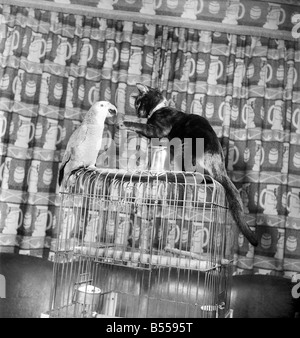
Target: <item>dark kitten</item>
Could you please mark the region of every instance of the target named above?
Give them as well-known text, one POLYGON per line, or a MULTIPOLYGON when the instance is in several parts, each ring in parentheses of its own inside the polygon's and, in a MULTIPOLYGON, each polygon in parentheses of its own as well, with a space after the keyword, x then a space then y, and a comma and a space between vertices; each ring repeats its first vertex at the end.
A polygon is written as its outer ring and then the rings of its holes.
POLYGON ((238 191, 228 176, 225 167, 223 150, 215 132, 207 120, 203 117, 191 114, 186 114, 174 108, 167 107, 167 101, 160 91, 141 84, 136 84, 140 94, 136 97, 135 104, 138 118, 139 117, 148 119, 146 124, 134 122, 126 121, 121 122, 120 127, 124 127, 148 138, 161 138, 165 137, 171 140, 177 137, 184 143, 184 139, 190 139, 194 140, 204 138, 204 158, 196 158, 195 146, 193 147, 192 160, 193 165, 198 165, 203 166, 205 171, 223 186, 226 192, 227 198, 232 215, 238 226, 242 232, 252 245, 257 246, 258 243, 254 232, 249 227, 245 221, 243 210, 243 204, 238 191))

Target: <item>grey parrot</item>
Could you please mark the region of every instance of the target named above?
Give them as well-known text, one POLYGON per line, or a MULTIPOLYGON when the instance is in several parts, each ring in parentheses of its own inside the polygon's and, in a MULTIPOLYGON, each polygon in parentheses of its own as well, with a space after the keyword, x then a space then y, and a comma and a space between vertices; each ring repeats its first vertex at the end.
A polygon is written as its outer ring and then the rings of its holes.
POLYGON ((113 116, 117 114, 117 110, 115 106, 106 101, 99 101, 94 103, 85 116, 80 126, 74 131, 69 140, 60 166, 58 182, 60 187, 62 183, 71 173, 71 172, 82 167, 94 167, 101 147, 105 118, 113 116))

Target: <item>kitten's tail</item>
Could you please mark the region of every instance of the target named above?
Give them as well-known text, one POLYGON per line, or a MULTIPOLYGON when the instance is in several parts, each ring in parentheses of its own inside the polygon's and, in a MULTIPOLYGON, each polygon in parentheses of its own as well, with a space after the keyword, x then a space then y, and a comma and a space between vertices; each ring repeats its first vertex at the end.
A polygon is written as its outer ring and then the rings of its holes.
POLYGON ((239 192, 228 176, 224 174, 217 180, 221 183, 225 190, 231 213, 240 230, 253 246, 257 246, 258 242, 255 233, 250 229, 245 220, 243 209, 243 204, 239 192))

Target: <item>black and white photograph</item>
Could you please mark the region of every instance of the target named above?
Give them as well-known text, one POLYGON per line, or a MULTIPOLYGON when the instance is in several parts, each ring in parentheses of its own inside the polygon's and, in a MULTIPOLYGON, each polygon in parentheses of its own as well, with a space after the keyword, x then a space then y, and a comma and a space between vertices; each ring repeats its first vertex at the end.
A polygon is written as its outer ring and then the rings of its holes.
POLYGON ((133 335, 164 333, 200 333, 202 319, 212 319, 259 318, 300 318, 300 0, 0 0, 0 318, 50 318, 99 319, 98 333, 129 333, 133 335))

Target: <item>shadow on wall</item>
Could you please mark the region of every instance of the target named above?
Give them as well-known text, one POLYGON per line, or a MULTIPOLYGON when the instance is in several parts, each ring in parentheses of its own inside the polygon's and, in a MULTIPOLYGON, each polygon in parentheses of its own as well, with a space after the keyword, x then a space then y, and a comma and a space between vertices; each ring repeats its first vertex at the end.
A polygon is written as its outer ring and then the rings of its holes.
MULTIPOLYGON (((6 282, 6 298, 0 298, 0 318, 35 318, 39 317, 48 310, 49 306, 50 292, 52 277, 53 263, 41 258, 11 254, 0 253, 0 275, 5 276, 6 282)), ((231 298, 231 307, 233 310, 233 317, 240 318, 291 318, 295 317, 296 313, 300 313, 300 299, 296 300, 292 298, 291 291, 294 285, 287 279, 275 276, 255 275, 239 275, 233 277, 232 293, 231 298)))

